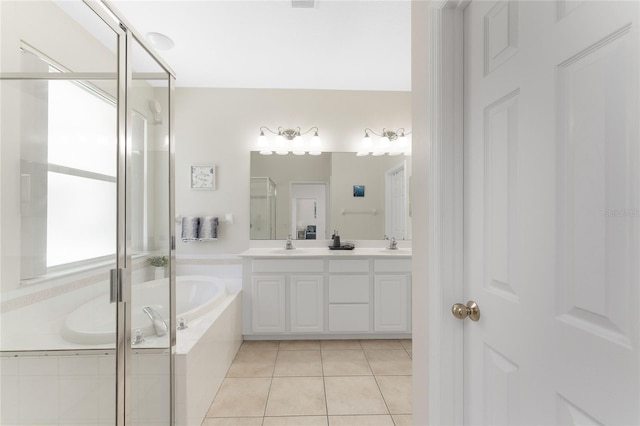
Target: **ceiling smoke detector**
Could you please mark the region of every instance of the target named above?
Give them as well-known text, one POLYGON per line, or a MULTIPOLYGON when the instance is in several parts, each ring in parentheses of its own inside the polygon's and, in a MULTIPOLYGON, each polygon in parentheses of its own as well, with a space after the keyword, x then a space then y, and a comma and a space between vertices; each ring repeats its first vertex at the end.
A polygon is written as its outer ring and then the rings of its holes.
POLYGON ((315 8, 315 0, 293 0, 291 1, 293 9, 294 8, 315 8))

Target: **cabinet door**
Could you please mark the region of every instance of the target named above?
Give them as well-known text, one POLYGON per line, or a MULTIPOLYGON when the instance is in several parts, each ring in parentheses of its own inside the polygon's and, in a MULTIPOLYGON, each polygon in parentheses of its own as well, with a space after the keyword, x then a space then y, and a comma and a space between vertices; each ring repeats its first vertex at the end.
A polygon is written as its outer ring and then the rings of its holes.
POLYGON ((324 309, 323 294, 324 296, 323 283, 324 279, 322 275, 312 276, 301 276, 293 275, 290 279, 290 332, 320 332, 324 331, 323 313, 324 309))
POLYGON ((251 306, 252 316, 252 331, 258 333, 281 333, 285 332, 285 276, 254 276, 252 279, 252 294, 253 298, 251 306))
POLYGON ((392 275, 376 275, 374 279, 374 327, 375 331, 396 332, 405 332, 409 331, 410 300, 409 289, 409 280, 406 274, 397 274, 392 275))

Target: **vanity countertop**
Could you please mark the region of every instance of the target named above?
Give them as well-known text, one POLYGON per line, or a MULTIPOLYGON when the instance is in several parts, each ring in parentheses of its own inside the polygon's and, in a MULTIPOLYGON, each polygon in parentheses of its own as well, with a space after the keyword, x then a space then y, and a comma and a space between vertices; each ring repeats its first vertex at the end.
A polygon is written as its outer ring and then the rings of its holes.
POLYGON ((400 248, 392 250, 381 247, 376 248, 366 247, 358 248, 357 246, 352 250, 331 250, 327 247, 323 248, 314 247, 310 248, 304 247, 291 250, 286 250, 283 248, 251 248, 240 254, 239 257, 254 258, 364 258, 376 257, 387 258, 391 257, 396 258, 410 258, 412 255, 412 248, 400 248))

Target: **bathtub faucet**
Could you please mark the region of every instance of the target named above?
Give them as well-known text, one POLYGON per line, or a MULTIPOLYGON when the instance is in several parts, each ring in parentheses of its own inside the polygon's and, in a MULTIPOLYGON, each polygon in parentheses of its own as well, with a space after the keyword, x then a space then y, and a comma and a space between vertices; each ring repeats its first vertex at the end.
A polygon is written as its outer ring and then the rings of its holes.
POLYGON ((147 306, 142 309, 148 316, 152 323, 155 330, 156 335, 159 337, 166 335, 168 331, 168 327, 166 323, 162 318, 159 313, 152 308, 147 306))

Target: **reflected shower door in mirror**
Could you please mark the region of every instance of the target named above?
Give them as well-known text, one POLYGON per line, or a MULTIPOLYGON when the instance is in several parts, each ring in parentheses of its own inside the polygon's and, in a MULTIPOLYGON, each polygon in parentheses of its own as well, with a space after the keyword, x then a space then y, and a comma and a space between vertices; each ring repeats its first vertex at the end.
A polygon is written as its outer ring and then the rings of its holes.
POLYGON ((275 183, 270 178, 264 177, 252 177, 250 187, 250 238, 253 240, 267 240, 276 239, 276 234, 275 230, 276 222, 276 198, 277 192, 275 183))
POLYGON ((323 153, 319 156, 272 155, 267 156, 251 151, 251 240, 285 240, 289 234, 298 239, 310 239, 313 233, 306 228, 316 225, 316 239, 330 239, 331 230, 337 229, 345 240, 380 240, 393 237, 399 240, 411 239, 411 218, 409 192, 410 163, 405 156, 378 156, 358 157, 352 152, 323 153), (327 182, 325 194, 325 208, 320 208, 316 196, 293 197, 290 192, 294 183, 307 183, 311 182, 327 182), (316 215, 320 216, 320 212, 326 212, 321 230, 318 223, 309 221, 307 216, 301 221, 297 210, 309 211, 312 207, 312 201, 297 202, 298 198, 316 201, 316 215), (364 197, 354 197, 353 190, 354 185, 366 187, 364 197), (258 179, 271 182, 274 188, 268 198, 265 193, 267 185, 263 183, 258 184, 258 179))

